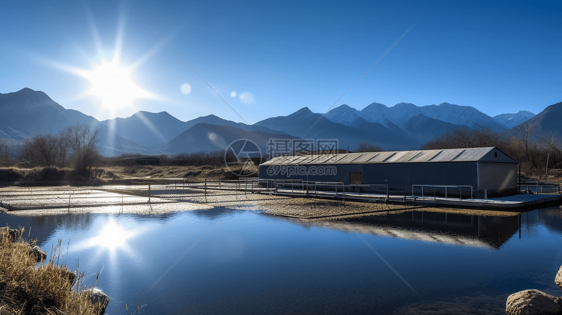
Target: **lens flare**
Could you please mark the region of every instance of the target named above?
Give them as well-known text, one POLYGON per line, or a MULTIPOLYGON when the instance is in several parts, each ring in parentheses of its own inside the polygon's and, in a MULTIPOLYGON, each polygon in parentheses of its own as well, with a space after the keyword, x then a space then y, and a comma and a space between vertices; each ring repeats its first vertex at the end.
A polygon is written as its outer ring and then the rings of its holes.
POLYGON ((192 90, 191 86, 189 85, 191 84, 185 83, 181 85, 180 88, 181 93, 185 94, 189 94, 192 90))
POLYGON ((250 104, 254 102, 254 98, 252 94, 249 92, 244 92, 240 95, 240 99, 242 103, 246 104, 250 104))

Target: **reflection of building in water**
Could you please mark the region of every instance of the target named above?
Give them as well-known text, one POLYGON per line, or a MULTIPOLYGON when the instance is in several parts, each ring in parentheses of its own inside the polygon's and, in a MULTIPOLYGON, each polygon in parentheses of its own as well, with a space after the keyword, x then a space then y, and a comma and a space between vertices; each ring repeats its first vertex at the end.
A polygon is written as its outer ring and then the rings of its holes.
POLYGON ((539 232, 535 230, 541 226, 545 227, 551 231, 557 233, 562 233, 562 207, 553 207, 531 211, 521 213, 521 219, 522 229, 528 234, 534 234, 539 232))
MULTIPOLYGON (((562 233, 562 209, 558 207, 555 208, 536 211, 538 212, 539 219, 542 224, 552 231, 559 233, 562 233)), ((522 221, 525 222, 523 216, 522 217, 522 221)))
POLYGON ((341 221, 315 221, 308 224, 336 229, 344 231, 382 236, 459 245, 499 248, 519 230, 519 216, 500 217, 438 212, 418 211, 407 211, 405 212, 390 212, 384 215, 355 218, 341 221))

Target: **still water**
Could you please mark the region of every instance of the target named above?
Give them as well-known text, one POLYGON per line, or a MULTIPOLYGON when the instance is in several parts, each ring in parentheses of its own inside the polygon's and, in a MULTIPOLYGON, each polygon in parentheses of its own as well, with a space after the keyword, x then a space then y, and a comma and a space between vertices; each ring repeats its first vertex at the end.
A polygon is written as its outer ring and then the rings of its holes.
POLYGON ((411 211, 351 220, 327 222, 298 221, 268 216, 255 211, 220 209, 159 215, 124 215, 86 214, 22 217, 0 214, 0 225, 32 227, 31 234, 46 251, 60 239, 65 244, 69 243, 67 262, 72 269, 79 260, 80 270, 86 271, 90 285, 97 271, 102 272, 97 285, 112 298, 105 314, 124 314, 126 304, 130 309, 142 304, 141 314, 241 314, 256 313, 283 314, 312 313, 443 314, 452 313, 493 314, 503 312, 507 295, 520 290, 534 288, 559 296, 562 292, 554 283, 554 276, 562 264, 562 209, 558 207, 532 211, 509 217, 502 217, 411 211))

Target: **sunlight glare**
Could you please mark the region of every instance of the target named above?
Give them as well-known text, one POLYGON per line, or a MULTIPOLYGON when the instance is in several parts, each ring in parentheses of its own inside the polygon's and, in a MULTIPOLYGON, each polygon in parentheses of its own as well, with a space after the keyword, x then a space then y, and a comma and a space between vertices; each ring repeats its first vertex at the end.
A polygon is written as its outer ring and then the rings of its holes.
POLYGON ((112 251, 118 248, 126 246, 127 240, 133 236, 133 233, 129 232, 125 230, 121 227, 116 225, 114 221, 112 220, 102 229, 97 237, 93 238, 89 241, 89 245, 94 246, 106 248, 112 251))
POLYGON ((90 81, 90 89, 87 94, 99 99, 101 107, 112 109, 127 107, 131 107, 135 99, 151 97, 151 93, 146 91, 137 85, 134 81, 131 68, 127 68, 120 64, 118 58, 115 58, 111 61, 102 60, 100 64, 93 69, 88 71, 82 71, 82 76, 90 81))

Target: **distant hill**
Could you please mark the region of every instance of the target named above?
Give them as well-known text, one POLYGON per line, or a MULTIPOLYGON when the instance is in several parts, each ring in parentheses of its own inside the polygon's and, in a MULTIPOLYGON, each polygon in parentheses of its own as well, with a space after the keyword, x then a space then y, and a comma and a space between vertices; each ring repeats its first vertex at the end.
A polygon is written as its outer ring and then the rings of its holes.
POLYGON ((508 113, 497 115, 493 117, 495 121, 496 121, 505 127, 505 128, 510 129, 516 126, 521 124, 535 116, 536 115, 528 111, 520 111, 516 113, 508 113))
POLYGON ((258 131, 266 133, 277 134, 281 135, 284 134, 286 135, 287 133, 282 132, 261 126, 244 124, 245 123, 239 123, 228 120, 226 120, 214 115, 206 115, 208 116, 203 116, 190 120, 185 123, 186 130, 198 124, 203 123, 216 125, 223 126, 229 126, 237 128, 242 130, 249 131, 258 131))
POLYGON ((468 127, 456 125, 436 119, 430 118, 423 115, 419 115, 411 118, 403 127, 418 144, 423 144, 447 133, 450 133, 457 129, 462 128, 466 128, 468 127))
POLYGON ((27 136, 35 134, 51 133, 60 131, 73 124, 94 125, 98 123, 96 119, 74 110, 68 110, 52 100, 45 92, 31 90, 28 87, 16 92, 4 94, 0 94, 0 130, 3 135, 7 135, 11 138, 17 140, 22 140, 27 136))
POLYGON ((270 139, 294 139, 297 137, 274 133, 267 133, 259 131, 248 131, 230 126, 223 126, 204 123, 199 123, 178 135, 166 144, 162 149, 164 152, 172 154, 187 153, 195 153, 204 151, 208 152, 225 150, 233 142, 240 139, 247 139, 252 141, 261 149, 263 157, 267 154, 268 148, 267 144, 270 139))
MULTIPOLYGON (((451 129, 452 126, 463 127, 474 129, 488 128, 494 131, 503 131, 509 128, 504 126, 489 116, 470 106, 463 106, 446 103, 438 105, 417 106, 410 103, 400 103, 391 107, 378 103, 373 103, 359 111, 346 105, 343 105, 332 110, 324 115, 331 121, 344 124, 348 126, 355 127, 354 123, 359 117, 371 122, 379 123, 394 132, 403 131, 410 133, 408 129, 415 125, 419 128, 422 124, 413 119, 429 118, 435 122, 439 121, 447 124, 440 124, 444 131, 451 129)), ((433 133, 430 131, 426 132, 421 130, 425 134, 433 133)))
POLYGON ((220 118, 214 115, 202 116, 186 122, 180 120, 166 112, 154 113, 140 111, 127 118, 118 118, 101 122, 113 129, 119 135, 142 145, 156 150, 160 149, 176 136, 194 126, 201 123, 223 126, 229 126, 248 131, 262 131, 268 133, 281 133, 267 128, 238 123, 220 118))
POLYGON ((334 122, 338 122, 347 126, 362 130, 373 136, 377 135, 384 139, 402 145, 407 148, 416 148, 438 136, 465 126, 452 124, 438 119, 434 119, 422 114, 420 108, 412 104, 406 103, 402 103, 390 108, 382 104, 376 103, 372 103, 361 111, 359 111, 346 105, 342 105, 337 107, 325 114, 325 117, 334 122), (376 128, 365 128, 366 124, 376 125, 376 128))
POLYGON ((562 139, 562 102, 561 102, 551 105, 546 108, 541 112, 532 118, 516 127, 514 129, 520 126, 528 124, 535 126, 535 135, 538 136, 546 134, 555 134, 562 139))
POLYGON ((487 128, 493 131, 503 131, 507 129, 501 125, 491 117, 470 106, 463 106, 446 103, 443 103, 439 105, 429 105, 420 107, 421 113, 425 116, 452 124, 467 127, 473 129, 478 129, 487 128))
POLYGON ((340 148, 354 150, 362 142, 367 142, 388 150, 416 149, 434 138, 461 128, 481 129, 486 128, 500 132, 512 132, 519 124, 532 123, 537 125, 538 133, 555 132, 561 136, 562 103, 552 105, 537 115, 524 111, 513 114, 503 114, 491 117, 471 107, 444 103, 437 105, 418 106, 410 103, 400 103, 391 107, 378 103, 372 103, 361 110, 356 109, 344 104, 323 115, 311 111, 306 107, 286 116, 272 117, 250 125, 223 119, 214 115, 203 116, 184 122, 165 112, 155 113, 140 111, 127 118, 117 118, 101 122, 78 111, 66 109, 42 92, 25 88, 17 92, 0 94, 0 137, 13 146, 20 144, 25 138, 37 134, 56 133, 71 125, 87 125, 100 129, 99 146, 103 155, 118 155, 124 153, 158 154, 164 152, 175 154, 222 150, 236 138, 244 137, 259 143, 266 150, 267 139, 338 139, 340 148))
POLYGON ((332 122, 321 114, 313 113, 306 107, 286 116, 281 116, 266 119, 256 123, 255 125, 288 133, 304 139, 337 139, 339 142, 339 147, 344 149, 348 147, 353 150, 362 142, 368 142, 379 146, 385 149, 400 149, 412 144, 398 135, 396 135, 380 124, 366 124, 364 119, 361 121, 360 126, 363 130, 338 123, 332 122))
POLYGON ((48 95, 43 92, 34 90, 27 88, 12 93, 0 94, 0 138, 6 138, 12 140, 9 142, 13 145, 20 143, 27 137, 37 134, 46 134, 59 132, 72 125, 85 125, 100 129, 100 140, 98 145, 102 154, 110 156, 129 152, 152 153, 150 149, 140 146, 134 142, 116 135, 113 131, 92 117, 75 110, 66 109, 51 99, 48 95))
POLYGON ((127 118, 118 118, 102 121, 102 123, 114 130, 118 135, 150 148, 156 149, 161 147, 180 133, 186 130, 185 123, 166 112, 153 113, 144 111, 140 111, 127 118))

